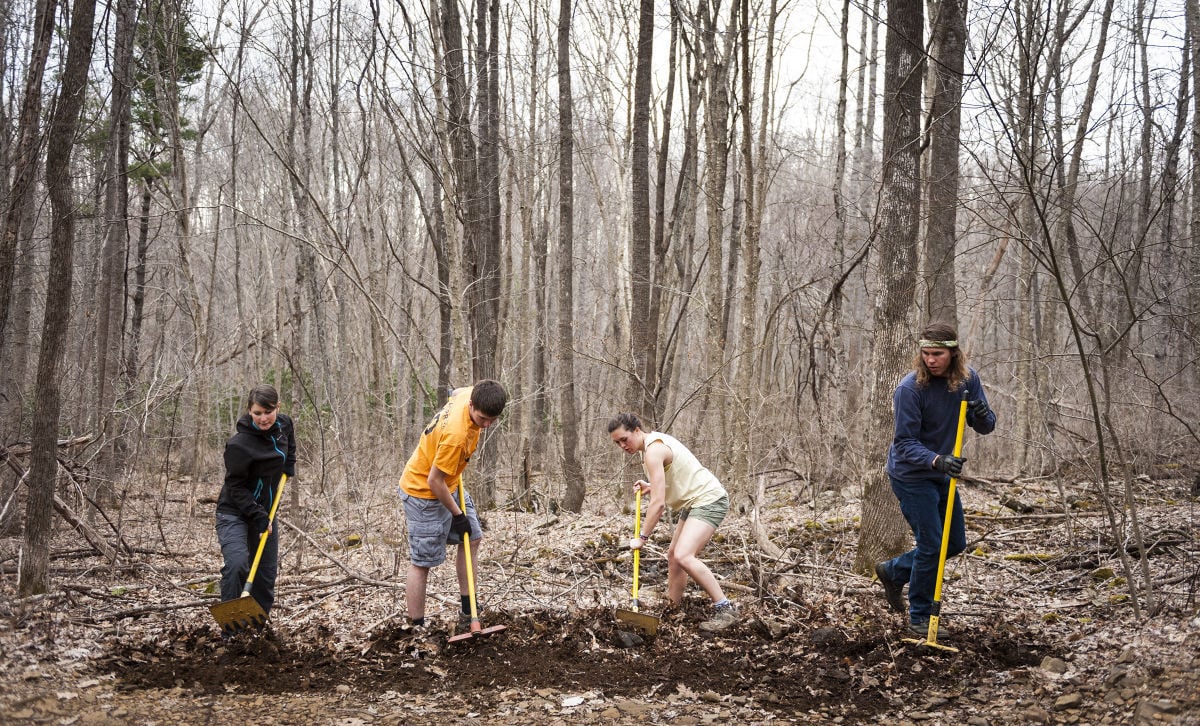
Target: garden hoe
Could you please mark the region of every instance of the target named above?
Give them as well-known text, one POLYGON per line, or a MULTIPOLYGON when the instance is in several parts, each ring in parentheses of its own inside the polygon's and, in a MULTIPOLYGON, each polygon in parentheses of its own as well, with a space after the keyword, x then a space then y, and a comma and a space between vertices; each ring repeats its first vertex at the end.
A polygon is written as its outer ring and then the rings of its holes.
MULTIPOLYGON (((659 624, 659 618, 639 612, 639 579, 640 549, 633 551, 632 610, 617 609, 616 613, 617 619, 630 625, 648 635, 656 635, 659 624)), ((642 491, 639 485, 636 496, 634 538, 640 537, 640 515, 642 491)))
MULTIPOLYGON (((950 478, 934 595, 926 638, 922 639, 903 638, 904 642, 911 643, 949 652, 958 652, 957 648, 937 643, 937 639, 940 616, 942 586, 955 498, 957 477, 950 478)), ((953 455, 961 456, 968 403, 964 392, 960 405, 956 438, 953 455)))
POLYGON ((238 599, 221 602, 210 607, 211 612, 223 632, 231 634, 253 626, 265 625, 268 616, 250 592, 282 496, 283 490, 288 476, 283 473, 270 511, 268 528, 261 534, 255 556, 241 595, 238 599))
MULTIPOLYGON (((462 546, 464 550, 470 608, 470 630, 450 637, 447 642, 449 644, 461 642, 477 637, 485 637, 505 630, 507 626, 497 625, 482 629, 478 616, 476 596, 469 534, 462 537, 462 546)), ((465 514, 467 510, 465 498, 465 483, 459 482, 459 499, 461 511, 465 514)))

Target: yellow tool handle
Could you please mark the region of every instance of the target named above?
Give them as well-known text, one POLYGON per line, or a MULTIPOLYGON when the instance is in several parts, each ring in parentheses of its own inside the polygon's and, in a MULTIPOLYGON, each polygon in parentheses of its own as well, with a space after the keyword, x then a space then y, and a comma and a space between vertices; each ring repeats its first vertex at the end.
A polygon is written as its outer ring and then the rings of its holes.
MULTIPOLYGON (((466 570, 468 586, 468 593, 470 606, 471 626, 472 631, 479 629, 471 551, 469 542, 470 538, 470 531, 462 537, 462 544, 464 548, 466 570)), ((465 498, 465 483, 460 481, 459 486, 459 498, 460 508, 465 517, 467 508, 465 498)))
MULTIPOLYGON (((633 578, 632 591, 633 609, 636 613, 638 609, 639 580, 640 558, 640 548, 633 551, 633 578)), ((637 488, 635 508, 635 517, 634 538, 640 538, 640 516, 642 492, 641 486, 639 484, 637 488)))
MULTIPOLYGON (((933 599, 934 604, 929 623, 929 629, 927 638, 929 642, 936 643, 936 636, 940 614, 940 605, 944 572, 955 501, 957 476, 951 476, 949 485, 939 557, 939 563, 933 599)), ((960 403, 960 409, 953 455, 957 457, 961 455, 963 443, 968 404, 965 393, 960 403)))
POLYGON ((287 474, 282 474, 277 492, 269 514, 269 523, 268 528, 261 533, 255 556, 247 579, 244 586, 242 597, 248 596, 270 533, 274 518, 279 505, 282 499, 282 495, 287 478, 287 474))

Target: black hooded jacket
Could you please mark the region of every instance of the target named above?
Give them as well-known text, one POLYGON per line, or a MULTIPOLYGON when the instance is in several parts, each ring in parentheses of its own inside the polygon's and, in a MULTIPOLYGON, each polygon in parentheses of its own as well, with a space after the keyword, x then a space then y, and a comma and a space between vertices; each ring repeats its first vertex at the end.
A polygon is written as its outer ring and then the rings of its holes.
POLYGON ((217 504, 216 511, 240 516, 251 524, 256 535, 268 527, 270 509, 277 493, 281 473, 293 478, 295 471, 296 449, 293 422, 289 416, 278 413, 274 426, 267 430, 258 429, 249 414, 242 414, 237 423, 237 433, 227 441, 224 453, 226 476, 217 504))

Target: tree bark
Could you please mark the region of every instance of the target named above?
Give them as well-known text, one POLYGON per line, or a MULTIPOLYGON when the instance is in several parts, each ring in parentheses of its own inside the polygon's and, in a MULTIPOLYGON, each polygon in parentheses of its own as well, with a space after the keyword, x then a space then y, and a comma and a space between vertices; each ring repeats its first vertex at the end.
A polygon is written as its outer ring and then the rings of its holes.
POLYGON ((48 56, 53 39, 57 1, 53 0, 40 0, 36 6, 29 62, 18 120, 17 139, 12 155, 14 171, 0 237, 0 351, 5 348, 7 341, 6 332, 13 286, 17 245, 23 226, 23 212, 35 185, 41 136, 39 126, 39 117, 41 113, 42 88, 48 56))
MULTIPOLYGON (((888 10, 884 84, 883 178, 880 199, 877 258, 882 280, 874 311, 873 375, 870 397, 870 441, 890 441, 894 423, 891 396, 914 352, 910 319, 916 284, 915 266, 921 209, 920 186, 920 130, 921 86, 924 75, 923 26, 923 0, 888 0, 888 10)), ((862 503, 861 529, 854 570, 867 573, 875 563, 908 548, 909 532, 878 455, 868 461, 862 503)))
MULTIPOLYGON (((1187 276, 1188 302, 1190 313, 1189 338, 1192 342, 1193 357, 1200 356, 1200 209, 1196 203, 1200 198, 1200 102, 1194 99, 1200 99, 1200 0, 1187 0, 1187 20, 1192 66, 1192 94, 1193 98, 1191 132, 1191 182, 1192 214, 1190 224, 1190 243, 1188 247, 1188 262, 1185 267, 1187 276)), ((1200 366, 1191 366, 1193 383, 1200 386, 1200 366)))
POLYGON ((637 51, 633 96, 630 162, 630 232, 629 240, 630 290, 630 389, 627 401, 634 409, 644 413, 656 409, 652 393, 655 389, 655 361, 651 351, 656 350, 657 322, 649 317, 653 266, 650 195, 649 139, 654 21, 654 0, 640 0, 637 51))
POLYGON ((71 161, 80 114, 85 99, 88 71, 92 55, 95 0, 76 0, 72 8, 66 59, 47 140, 46 177, 52 217, 47 294, 36 379, 36 395, 39 403, 34 412, 23 552, 18 579, 18 592, 23 597, 48 591, 50 548, 53 526, 52 517, 57 471, 57 438, 60 408, 60 374, 71 307, 75 226, 78 211, 71 181, 71 161))
MULTIPOLYGON (((702 60, 705 76, 705 135, 706 167, 704 176, 705 214, 707 240, 705 306, 707 362, 704 374, 706 381, 717 381, 723 378, 720 372, 724 365, 728 334, 725 328, 724 249, 726 194, 730 147, 729 129, 730 119, 729 69, 738 28, 735 15, 724 32, 718 32, 719 1, 711 9, 707 0, 701 3, 701 36, 702 60)), ((727 420, 725 413, 727 406, 715 403, 712 398, 726 394, 707 382, 704 387, 699 418, 720 437, 724 432, 727 420)))
POLYGON ((958 329, 955 264, 957 231, 956 225, 959 202, 959 166, 962 84, 966 38, 966 0, 939 0, 932 28, 931 99, 930 112, 929 175, 927 183, 928 216, 924 257, 926 296, 924 308, 929 319, 943 321, 958 329))
POLYGON ((559 219, 557 261, 558 289, 558 313, 557 334, 560 375, 559 402, 562 426, 562 452, 564 488, 563 509, 572 512, 581 512, 586 490, 586 481, 577 455, 578 439, 578 419, 575 386, 574 343, 574 189, 573 162, 574 158, 573 105, 570 53, 570 43, 573 0, 560 0, 557 43, 557 62, 559 114, 558 119, 558 163, 559 219))
POLYGON ((95 302, 95 320, 96 324, 94 421, 99 438, 99 447, 93 469, 94 496, 99 503, 109 501, 113 496, 115 478, 121 466, 123 435, 115 404, 129 382, 122 376, 128 369, 123 368, 126 263, 129 243, 129 178, 127 173, 131 130, 131 103, 133 80, 133 51, 137 4, 128 1, 117 6, 107 157, 105 173, 104 239, 101 254, 101 274, 95 302))

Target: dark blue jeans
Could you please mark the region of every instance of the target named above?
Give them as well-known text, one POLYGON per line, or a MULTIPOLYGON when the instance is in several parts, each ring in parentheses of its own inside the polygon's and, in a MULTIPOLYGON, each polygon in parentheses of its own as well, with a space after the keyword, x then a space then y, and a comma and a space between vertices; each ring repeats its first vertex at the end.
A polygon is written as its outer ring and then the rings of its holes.
MULTIPOLYGON (((909 582, 909 621, 916 623, 927 621, 931 614, 949 486, 948 478, 940 483, 934 480, 907 482, 891 478, 892 489, 898 500, 902 511, 913 532, 916 545, 913 549, 883 564, 885 571, 894 582, 909 582)), ((958 489, 956 491, 946 559, 963 552, 966 545, 963 511, 958 489)))
MULTIPOLYGON (((258 533, 252 532, 249 523, 240 516, 223 512, 216 512, 216 530, 224 561, 221 571, 221 601, 235 600, 240 597, 259 543, 258 533)), ((251 589, 251 594, 269 616, 274 599, 275 584, 278 568, 278 535, 274 530, 267 540, 251 589)))

